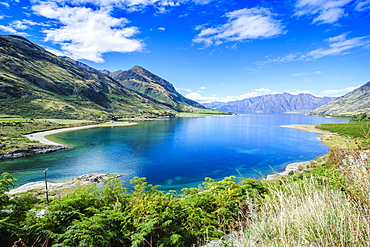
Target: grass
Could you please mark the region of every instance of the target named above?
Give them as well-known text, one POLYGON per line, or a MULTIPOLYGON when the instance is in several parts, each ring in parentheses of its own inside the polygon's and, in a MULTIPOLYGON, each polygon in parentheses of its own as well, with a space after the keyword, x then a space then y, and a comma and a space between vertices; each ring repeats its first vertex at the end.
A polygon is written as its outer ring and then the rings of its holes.
MULTIPOLYGON (((267 184, 268 192, 261 202, 250 202, 250 210, 242 231, 238 232, 238 238, 225 246, 331 246, 368 246, 370 241, 370 161, 370 153, 362 149, 351 149, 333 148, 328 154, 320 159, 325 161, 318 164, 312 163, 307 170, 287 177, 263 182, 267 184)), ((322 125, 318 128, 337 132, 342 135, 353 137, 361 137, 366 141, 369 137, 363 135, 368 129, 367 122, 342 124, 322 125)))
POLYGON ((87 124, 91 124, 91 122, 83 120, 48 120, 38 119, 34 120, 25 118, 26 119, 18 118, 2 118, 0 121, 0 154, 10 152, 17 150, 24 150, 36 145, 40 145, 38 142, 32 141, 23 136, 26 134, 43 131, 62 128, 72 127, 79 126, 87 124))

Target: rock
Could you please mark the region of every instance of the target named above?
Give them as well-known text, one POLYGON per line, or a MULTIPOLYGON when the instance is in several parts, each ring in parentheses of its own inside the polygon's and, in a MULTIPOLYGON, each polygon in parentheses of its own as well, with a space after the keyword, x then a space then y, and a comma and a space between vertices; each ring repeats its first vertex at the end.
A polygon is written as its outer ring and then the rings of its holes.
POLYGON ((0 154, 0 159, 11 159, 40 154, 48 153, 53 152, 64 149, 66 149, 70 148, 69 146, 51 145, 46 145, 42 146, 32 146, 27 149, 19 149, 9 152, 0 154))
POLYGON ((307 167, 307 165, 311 163, 311 161, 306 161, 302 162, 297 162, 288 164, 283 172, 271 174, 266 176, 266 180, 272 180, 282 176, 286 176, 291 174, 293 171, 293 173, 297 171, 302 170, 302 168, 307 167))
MULTIPOLYGON (((95 173, 97 174, 87 174, 80 176, 75 179, 71 181, 58 183, 47 182, 48 188, 48 192, 56 192, 75 188, 92 184, 97 184, 105 180, 121 177, 123 175, 117 174, 111 174, 105 173, 101 174, 95 173)), ((42 190, 42 193, 45 193, 45 181, 39 181, 37 182, 33 182, 25 184, 17 188, 11 190, 6 194, 13 195, 33 190, 42 190)))

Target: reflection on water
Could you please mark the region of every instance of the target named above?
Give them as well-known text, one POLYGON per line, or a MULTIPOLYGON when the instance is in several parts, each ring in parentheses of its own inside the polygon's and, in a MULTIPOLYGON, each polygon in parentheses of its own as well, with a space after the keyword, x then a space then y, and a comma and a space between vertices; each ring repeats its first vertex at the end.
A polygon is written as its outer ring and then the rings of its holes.
POLYGON ((298 124, 338 123, 345 120, 300 115, 287 114, 283 115, 261 115, 183 118, 176 118, 159 121, 143 121, 134 126, 98 128, 60 133, 52 137, 75 147, 73 149, 47 154, 0 162, 0 172, 9 172, 18 180, 17 185, 35 181, 43 180, 43 169, 48 168, 48 179, 52 181, 66 181, 86 173, 116 173, 123 174, 122 180, 129 185, 129 180, 135 176, 146 177, 149 183, 162 185, 162 189, 180 189, 184 187, 195 186, 203 181, 205 176, 220 179, 226 176, 242 174, 247 177, 259 177, 260 173, 264 174, 283 170, 286 163, 309 160, 327 152, 328 148, 317 140, 318 134, 299 130, 279 127, 283 125, 298 124))

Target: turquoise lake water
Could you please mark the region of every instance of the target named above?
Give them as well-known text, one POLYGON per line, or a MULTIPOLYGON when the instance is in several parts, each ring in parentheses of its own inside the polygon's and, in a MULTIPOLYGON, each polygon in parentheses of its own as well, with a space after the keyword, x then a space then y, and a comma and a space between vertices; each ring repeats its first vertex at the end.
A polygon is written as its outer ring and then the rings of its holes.
POLYGON ((48 167, 48 180, 56 182, 66 181, 88 173, 116 173, 124 175, 120 178, 128 185, 130 179, 136 176, 146 177, 148 183, 161 185, 162 189, 166 190, 197 186, 206 177, 217 179, 232 175, 257 178, 270 173, 283 171, 287 163, 310 160, 329 151, 317 138, 318 134, 300 130, 280 127, 281 125, 300 124, 340 123, 346 121, 342 119, 327 118, 294 114, 270 115, 257 115, 237 116, 178 117, 164 120, 148 121, 139 121, 137 125, 122 127, 95 128, 56 134, 53 138, 75 147, 73 149, 0 162, 0 172, 10 172, 17 180, 16 185, 43 180, 43 171, 48 167))

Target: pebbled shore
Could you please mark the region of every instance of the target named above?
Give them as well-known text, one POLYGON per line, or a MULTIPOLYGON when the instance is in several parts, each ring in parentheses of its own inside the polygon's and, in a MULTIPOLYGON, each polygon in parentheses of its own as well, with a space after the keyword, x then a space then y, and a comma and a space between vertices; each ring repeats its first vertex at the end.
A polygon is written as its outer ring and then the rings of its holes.
MULTIPOLYGON (((47 182, 49 195, 52 197, 57 197, 63 193, 75 188, 82 187, 88 185, 101 183, 103 180, 107 180, 121 177, 122 175, 103 173, 95 173, 93 174, 87 174, 80 176, 73 180, 66 182, 57 183, 51 182, 47 182)), ((37 182, 33 182, 25 184, 17 188, 13 189, 6 193, 9 195, 15 195, 21 193, 28 192, 32 192, 35 197, 39 198, 43 198, 45 195, 45 181, 39 181, 37 182)))

